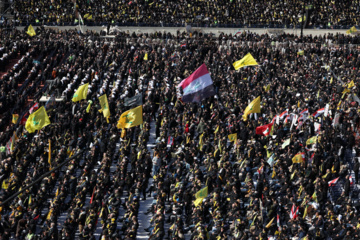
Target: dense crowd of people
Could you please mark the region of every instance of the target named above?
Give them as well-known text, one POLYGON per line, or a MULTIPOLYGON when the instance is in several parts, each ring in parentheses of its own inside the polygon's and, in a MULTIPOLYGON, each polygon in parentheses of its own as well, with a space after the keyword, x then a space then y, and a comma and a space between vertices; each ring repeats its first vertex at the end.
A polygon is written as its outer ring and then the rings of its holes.
POLYGON ((15 1, 12 11, 18 21, 23 24, 33 23, 46 24, 72 25, 77 19, 76 12, 80 13, 85 22, 102 25, 108 23, 114 24, 147 25, 162 25, 182 26, 186 24, 197 24, 203 26, 256 26, 284 26, 291 28, 300 24, 303 14, 308 17, 303 19, 307 27, 335 27, 359 25, 359 18, 357 13, 359 9, 359 1, 330 1, 326 0, 306 1, 293 0, 277 1, 218 0, 214 1, 149 1, 145 0, 129 1, 107 1, 71 0, 55 1, 45 0, 39 1, 26 0, 22 1, 15 1))
POLYGON ((97 33, 68 30, 60 32, 52 29, 36 28, 37 36, 29 37, 24 31, 12 30, 1 41, 0 49, 5 67, 1 71, 1 106, 0 217, 0 239, 95 239, 96 229, 101 229, 101 239, 135 239, 139 230, 139 208, 148 197, 155 199, 147 213, 152 217, 146 228, 151 239, 359 239, 358 163, 359 85, 360 52, 353 44, 359 41, 357 37, 335 34, 299 37, 287 34, 276 36, 260 35, 245 31, 236 36, 221 34, 217 37, 195 33, 190 35, 180 32, 174 35, 163 32, 151 34, 120 33, 114 38, 101 38, 97 33), (204 63, 208 67, 217 94, 198 103, 183 103, 177 85, 204 63), (45 107, 52 123, 36 133, 28 133, 23 125, 30 109, 44 95, 46 90, 48 96, 62 97, 62 100, 45 107), (124 105, 125 98, 143 94, 143 125, 122 130, 116 127, 120 114, 131 108, 124 105), (242 68, 236 72, 231 64, 250 52, 260 66, 242 68), (261 99, 261 112, 250 116, 246 122, 241 117, 249 103, 259 95, 261 99), (99 111, 100 107, 98 97, 107 93, 111 115, 108 122, 99 111), (89 82, 87 99, 73 103, 71 99, 77 87, 89 82), (273 123, 270 135, 257 131, 257 127, 273 123), (206 197, 199 203, 195 193, 207 187, 206 197), (55 170, 38 184, 27 187, 49 170, 55 170), (27 189, 10 201, 3 204, 6 199, 18 191, 27 189), (328 113, 315 114, 328 104, 328 113), (53 80, 51 91, 47 89, 46 80, 53 80), (235 133, 238 137, 231 143, 227 137, 235 133), (19 114, 19 120, 13 123, 11 114, 19 114), (12 59, 17 59, 16 64, 8 69, 12 59), (309 143, 308 139, 315 136, 317 141, 309 143), (302 153, 301 161, 292 158, 302 153), (149 147, 150 140, 155 142, 155 147, 149 147), (8 139, 13 139, 13 143, 9 148, 8 139), (30 94, 34 102, 28 103, 30 94), (59 220, 65 214, 65 221, 59 220))

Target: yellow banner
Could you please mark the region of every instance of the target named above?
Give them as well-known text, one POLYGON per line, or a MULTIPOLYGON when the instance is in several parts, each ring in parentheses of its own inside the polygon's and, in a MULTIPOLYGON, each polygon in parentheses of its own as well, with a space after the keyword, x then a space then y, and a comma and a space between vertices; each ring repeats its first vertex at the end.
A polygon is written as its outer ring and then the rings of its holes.
POLYGON ((121 115, 117 125, 117 128, 130 128, 136 126, 137 126, 143 123, 143 119, 142 115, 143 115, 142 109, 142 105, 135 108, 129 110, 125 112, 121 115))

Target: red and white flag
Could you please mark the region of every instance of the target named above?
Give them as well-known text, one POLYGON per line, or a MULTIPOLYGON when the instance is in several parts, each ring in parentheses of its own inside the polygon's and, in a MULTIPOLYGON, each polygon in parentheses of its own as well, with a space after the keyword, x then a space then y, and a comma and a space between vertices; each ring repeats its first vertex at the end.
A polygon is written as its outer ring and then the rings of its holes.
POLYGON ((299 115, 300 115, 298 119, 298 122, 305 120, 309 112, 308 113, 308 109, 303 109, 305 110, 301 111, 299 115))
POLYGON ((288 116, 288 110, 286 110, 279 115, 280 120, 282 120, 286 117, 288 116))
POLYGON ((316 118, 325 112, 325 108, 320 108, 322 109, 319 109, 314 113, 311 115, 315 118, 316 118))
POLYGON ((280 230, 280 217, 278 213, 277 215, 277 225, 279 232, 280 230))
POLYGON ((291 219, 296 219, 298 216, 299 207, 296 207, 294 203, 291 209, 290 216, 291 219))
POLYGON ((332 180, 328 182, 329 187, 330 186, 334 186, 337 182, 339 178, 340 177, 337 178, 332 180))
POLYGON ((354 183, 352 176, 349 176, 350 185, 353 185, 354 183))
POLYGON ((300 112, 300 115, 308 114, 308 112, 309 114, 308 109, 304 109, 304 110, 300 112))
POLYGON ((36 103, 29 109, 29 113, 32 114, 32 112, 37 110, 39 108, 39 104, 37 103, 36 103))
POLYGON ((314 129, 317 135, 320 131, 321 129, 321 124, 320 123, 316 123, 315 121, 314 125, 314 129))
POLYGON ((285 123, 289 123, 287 122, 291 120, 291 115, 287 115, 289 116, 286 116, 284 123, 287 124, 285 123))
POLYGON ((272 120, 271 124, 274 124, 276 120, 277 116, 277 114, 272 120))

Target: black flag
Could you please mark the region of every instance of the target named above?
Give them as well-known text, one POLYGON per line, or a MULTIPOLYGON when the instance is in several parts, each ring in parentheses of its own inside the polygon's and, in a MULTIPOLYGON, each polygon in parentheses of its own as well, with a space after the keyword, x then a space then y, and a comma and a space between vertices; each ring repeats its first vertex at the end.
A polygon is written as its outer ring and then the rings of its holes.
POLYGON ((139 94, 135 96, 130 98, 125 98, 125 100, 124 105, 129 107, 142 105, 142 94, 139 94))

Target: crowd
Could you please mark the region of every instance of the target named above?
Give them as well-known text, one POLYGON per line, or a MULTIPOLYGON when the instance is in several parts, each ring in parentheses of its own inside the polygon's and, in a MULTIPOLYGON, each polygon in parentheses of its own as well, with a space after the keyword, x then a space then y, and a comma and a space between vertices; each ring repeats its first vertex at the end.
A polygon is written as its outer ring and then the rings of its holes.
POLYGON ((211 1, 150 1, 146 0, 128 1, 100 1, 80 0, 76 1, 70 0, 56 1, 44 0, 40 1, 28 0, 16 1, 11 12, 15 15, 15 19, 24 24, 31 23, 69 25, 73 24, 77 17, 74 13, 79 12, 85 21, 89 23, 104 24, 108 23, 119 24, 153 25, 168 24, 179 26, 186 24, 199 24, 203 26, 238 26, 242 25, 253 26, 285 26, 290 27, 299 26, 300 22, 304 13, 307 15, 307 27, 332 27, 351 26, 359 24, 359 18, 357 15, 359 8, 359 1, 331 1, 327 0, 303 1, 296 0, 274 1, 221 0, 211 1))
POLYGON ((30 37, 23 31, 13 30, 8 38, 1 39, 0 48, 6 66, 15 56, 19 60, 1 79, 1 122, 0 203, 4 201, 14 193, 25 188, 49 170, 56 169, 53 173, 0 207, 0 239, 96 239, 95 232, 100 227, 102 239, 135 239, 139 230, 139 207, 150 196, 155 200, 148 210, 151 220, 145 230, 149 232, 150 239, 359 239, 358 164, 359 90, 359 50, 353 44, 359 42, 358 38, 344 35, 305 36, 301 41, 298 36, 285 34, 277 36, 259 35, 246 31, 236 36, 222 34, 218 37, 199 34, 171 33, 137 34, 119 33, 114 39, 100 38, 99 34, 90 32, 80 33, 70 30, 60 32, 52 29, 38 28, 36 36, 30 37), (198 103, 183 103, 177 85, 203 63, 208 67, 217 94, 198 103), (24 129, 22 118, 26 118, 30 107, 41 98, 46 88, 45 80, 54 80, 49 96, 55 95, 64 99, 46 108, 51 124, 39 131, 30 134, 24 129), (123 130, 116 127, 120 114, 131 108, 124 105, 125 98, 143 94, 143 125, 123 130), (247 105, 257 96, 261 96, 261 112, 250 116, 246 122, 242 116, 247 105), (249 51, 260 65, 234 70, 232 63, 245 56, 249 51), (73 104, 71 100, 76 88, 89 82, 87 99, 73 104), (111 115, 108 122, 99 111, 100 107, 98 97, 107 93, 111 115), (257 131, 257 127, 273 123, 270 135, 257 131), (205 198, 198 202, 195 194, 203 188, 207 189, 205 198), (20 116, 16 124, 12 123, 11 116, 15 113, 20 116), (149 148, 149 138, 156 138, 155 147, 149 148), (324 108, 328 103, 328 112, 316 114, 317 110, 324 108), (231 143, 227 137, 236 133, 237 139, 231 143), (27 106, 28 94, 32 94, 33 102, 27 106), (14 142, 13 147, 5 147, 11 137, 14 142), (303 155, 300 161, 294 158, 299 152, 303 155), (307 142, 313 136, 318 136, 315 142, 307 142), (89 100, 93 101, 88 112, 89 100), (65 214, 65 221, 59 220, 65 214))

